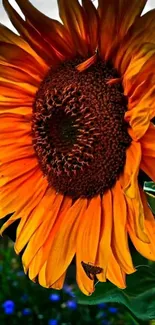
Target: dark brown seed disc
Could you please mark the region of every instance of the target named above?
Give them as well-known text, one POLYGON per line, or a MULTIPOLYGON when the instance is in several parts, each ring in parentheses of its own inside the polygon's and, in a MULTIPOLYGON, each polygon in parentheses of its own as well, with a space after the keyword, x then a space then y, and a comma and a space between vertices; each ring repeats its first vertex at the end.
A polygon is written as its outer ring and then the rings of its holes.
POLYGON ((127 125, 124 120, 124 114, 127 109, 127 103, 121 84, 107 85, 108 79, 117 78, 118 74, 109 63, 105 63, 98 58, 98 61, 83 72, 79 72, 76 67, 82 60, 78 58, 74 60, 65 62, 58 67, 56 71, 50 71, 41 84, 36 96, 33 109, 33 118, 32 127, 34 147, 37 155, 40 166, 50 185, 54 187, 56 191, 75 198, 82 197, 90 198, 98 194, 102 194, 114 185, 124 167, 126 156, 126 149, 131 144, 131 139, 127 131, 127 125))

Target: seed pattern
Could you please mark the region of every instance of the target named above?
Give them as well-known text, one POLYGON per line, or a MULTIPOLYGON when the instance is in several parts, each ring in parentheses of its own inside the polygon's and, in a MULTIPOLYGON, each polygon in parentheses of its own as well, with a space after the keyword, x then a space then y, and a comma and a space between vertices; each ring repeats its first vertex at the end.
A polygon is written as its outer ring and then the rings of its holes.
POLYGON ((82 62, 82 58, 77 58, 73 61, 68 61, 62 64, 54 71, 51 69, 43 81, 36 96, 33 108, 33 120, 32 124, 33 142, 36 153, 42 170, 51 185, 59 192, 72 197, 75 199, 79 197, 86 197, 90 198, 98 194, 103 194, 106 190, 114 185, 124 166, 126 157, 126 148, 131 144, 131 139, 127 131, 128 126, 124 120, 124 114, 127 108, 127 102, 126 98, 123 94, 123 90, 121 84, 107 85, 109 79, 118 77, 116 70, 108 63, 103 62, 99 58, 96 63, 83 72, 77 72, 76 65, 82 62))

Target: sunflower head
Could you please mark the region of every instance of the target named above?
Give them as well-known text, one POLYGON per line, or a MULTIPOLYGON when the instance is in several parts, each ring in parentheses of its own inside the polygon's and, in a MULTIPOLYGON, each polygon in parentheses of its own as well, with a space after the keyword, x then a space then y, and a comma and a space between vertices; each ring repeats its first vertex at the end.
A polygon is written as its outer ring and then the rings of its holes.
POLYGON ((73 261, 76 265, 76 279, 79 287, 84 294, 89 295, 94 291, 95 281, 105 282, 107 279, 120 288, 126 288, 125 276, 136 271, 133 263, 128 243, 129 237, 139 253, 151 260, 155 260, 154 235, 155 223, 153 214, 149 208, 140 178, 142 174, 155 182, 155 128, 154 124, 155 110, 155 68, 154 64, 155 54, 155 10, 140 16, 147 1, 143 0, 99 1, 97 9, 91 0, 83 0, 81 5, 78 0, 58 0, 59 13, 62 23, 44 15, 27 0, 15 0, 26 19, 20 16, 7 0, 3 0, 3 4, 19 36, 0 24, 0 112, 1 116, 0 141, 0 219, 11 213, 2 226, 1 232, 10 233, 15 225, 15 252, 21 254, 24 268, 30 279, 45 287, 59 289, 63 287, 68 267, 73 261))

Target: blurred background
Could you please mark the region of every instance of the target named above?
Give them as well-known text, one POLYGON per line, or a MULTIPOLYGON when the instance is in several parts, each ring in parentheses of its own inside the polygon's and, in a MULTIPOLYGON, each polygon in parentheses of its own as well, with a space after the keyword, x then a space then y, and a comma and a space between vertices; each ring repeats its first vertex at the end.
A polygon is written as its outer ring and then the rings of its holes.
MULTIPOLYGON (((108 325, 112 324, 121 325, 132 325, 137 324, 144 325, 155 325, 155 321, 144 322, 136 320, 126 308, 118 304, 102 303, 95 306, 86 306, 78 305, 73 293, 74 287, 67 281, 62 291, 54 291, 50 289, 45 289, 27 279, 27 278, 23 271, 20 259, 19 257, 15 255, 12 241, 5 237, 0 239, 0 325, 11 325, 22 324, 29 325, 33 324, 44 325, 75 325, 90 324, 108 325)), ((57 0, 30 0, 36 7, 49 16, 58 20, 57 0)), ((0 0, 0 22, 15 31, 6 14, 2 6, 2 1, 0 0)), ((149 0, 144 11, 145 12, 155 7, 155 0, 149 0)), ((19 10, 14 0, 10 0, 10 3, 18 10, 19 10)), ((94 1, 95 5, 98 1, 94 1)))

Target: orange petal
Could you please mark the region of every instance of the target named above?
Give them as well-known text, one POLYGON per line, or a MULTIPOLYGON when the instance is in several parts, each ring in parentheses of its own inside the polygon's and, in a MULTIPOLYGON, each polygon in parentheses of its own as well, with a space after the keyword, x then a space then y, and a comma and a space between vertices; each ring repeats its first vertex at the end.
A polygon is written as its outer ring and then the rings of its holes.
POLYGON ((99 51, 104 60, 108 60, 116 47, 117 49, 119 45, 136 19, 141 13, 146 3, 146 0, 140 0, 137 2, 134 0, 129 1, 127 0, 120 0, 119 2, 114 0, 108 0, 104 1, 100 0, 98 2, 99 4, 98 9, 100 17, 100 30, 99 51))
MULTIPOLYGON (((55 193, 54 201, 52 201, 53 197, 50 194, 51 190, 50 192, 49 190, 48 199, 46 195, 46 200, 43 199, 40 205, 40 207, 35 208, 35 213, 30 216, 33 225, 31 226, 32 230, 28 231, 30 226, 28 224, 24 225, 24 228, 19 236, 16 241, 15 248, 18 252, 19 248, 19 244, 20 245, 21 245, 22 240, 22 235, 26 237, 25 241, 25 245, 27 240, 27 245, 24 251, 22 258, 23 265, 24 265, 26 269, 31 269, 31 265, 30 264, 32 260, 35 256, 36 254, 43 245, 47 239, 50 232, 51 232, 54 225, 57 220, 58 215, 63 199, 63 195, 58 194, 57 196, 55 193), (37 220, 38 215, 39 217, 40 220, 37 220), (46 210, 47 205, 48 206, 48 210, 46 210), (17 241, 19 243, 17 248, 17 241), (33 235, 30 235, 30 231, 31 233, 33 235)), ((20 247, 20 251, 21 250, 21 246, 20 247)))
POLYGON ((82 5, 85 11, 87 22, 88 26, 89 40, 90 53, 94 54, 95 50, 96 50, 98 45, 99 29, 99 18, 98 13, 96 9, 91 0, 82 0, 82 5))
POLYGON ((106 276, 108 280, 121 289, 125 289, 126 287, 125 277, 125 273, 121 268, 113 254, 111 249, 109 256, 108 266, 107 270, 107 274, 106 276))
POLYGON ((0 41, 7 43, 10 43, 16 45, 20 48, 27 52, 28 53, 39 63, 40 67, 40 71, 38 71, 38 73, 41 73, 41 71, 45 71, 43 72, 46 73, 48 69, 48 67, 45 63, 29 45, 28 43, 24 41, 21 37, 10 30, 5 26, 1 24, 0 25, 0 41))
MULTIPOLYGON (((6 101, 4 107, 2 102, 0 102, 0 109, 0 114, 7 113, 11 113, 21 115, 31 116, 32 114, 32 107, 28 105, 27 107, 25 102, 24 104, 26 105, 24 106, 17 105, 19 106, 17 106, 12 103, 9 105, 7 105, 6 106, 6 101)), ((5 97, 3 97, 4 102, 5 101, 5 97)), ((1 101, 2 96, 1 95, 0 101, 1 101)), ((12 101, 12 99, 8 99, 12 101)), ((8 101, 7 103, 8 104, 8 101)))
POLYGON ((154 157, 148 157, 144 156, 141 162, 141 165, 140 166, 143 171, 155 182, 155 171, 154 167, 155 161, 154 157))
POLYGON ((50 18, 46 16, 34 7, 29 1, 25 0, 24 2, 21 0, 16 0, 16 1, 20 8, 23 13, 27 19, 35 28, 42 35, 43 39, 47 41, 51 46, 55 48, 55 50, 65 57, 67 56, 71 56, 75 55, 75 48, 70 36, 68 32, 62 24, 58 21, 50 18))
POLYGON ((1 59, 0 63, 4 65, 11 66, 15 68, 19 69, 27 73, 31 76, 39 81, 43 78, 47 70, 43 69, 41 69, 39 64, 37 62, 31 55, 21 48, 16 45, 4 42, 0 42, 0 55, 1 59))
MULTIPOLYGON (((44 264, 45 263, 47 262, 52 245, 53 240, 54 236, 53 235, 53 231, 51 230, 48 235, 46 239, 42 244, 42 245, 36 253, 32 260, 29 266, 29 271, 33 273, 33 277, 35 278, 40 272, 44 264), (31 270, 32 267, 32 272, 31 270)), ((63 218, 70 208, 72 204, 72 202, 71 198, 67 197, 65 197, 61 205, 59 215, 58 213, 57 221, 57 223, 61 215, 61 219, 63 218)), ((19 228, 20 225, 17 227, 19 228)))
POLYGON ((126 162, 123 174, 120 177, 120 182, 125 195, 129 211, 134 219, 135 229, 136 234, 142 241, 147 242, 149 241, 147 236, 146 235, 144 227, 144 215, 141 200, 139 195, 138 182, 138 176, 140 167, 141 157, 141 148, 140 143, 136 142, 133 141, 128 149, 127 148, 126 155, 126 162))
POLYGON ((3 0, 3 5, 10 19, 10 20, 14 26, 23 37, 29 44, 32 48, 45 62, 48 66, 54 65, 59 61, 58 57, 55 52, 52 48, 37 31, 29 22, 22 19, 21 17, 10 4, 8 0, 3 0))
POLYGON ((81 215, 83 215, 86 208, 87 200, 81 198, 76 201, 66 213, 61 215, 58 221, 53 229, 51 233, 51 238, 53 238, 51 245, 51 249, 48 257, 46 273, 47 277, 47 285, 52 286, 62 275, 64 273, 71 262, 75 254, 76 248, 77 226, 78 226, 81 215))
POLYGON ((143 55, 148 52, 148 47, 150 42, 150 45, 154 43, 155 35, 155 25, 154 12, 153 10, 148 12, 144 15, 138 18, 130 29, 128 33, 124 39, 121 43, 116 55, 113 59, 114 64, 116 68, 120 73, 122 75, 124 74, 132 58, 133 60, 135 55, 135 54, 140 53, 143 55))
POLYGON ((155 141, 155 127, 151 122, 150 125, 147 131, 143 137, 141 139, 142 153, 143 153, 140 167, 154 182, 155 180, 155 170, 154 166, 155 162, 155 149, 154 145, 155 141))
MULTIPOLYGON (((35 168, 34 168, 28 172, 20 177, 18 180, 18 178, 7 184, 3 187, 1 187, 0 197, 1 203, 0 211, 0 215, 2 218, 6 215, 12 213, 16 211, 20 211, 20 213, 25 206, 32 197, 36 190, 38 193, 39 187, 40 185, 42 189, 47 186, 45 181, 42 177, 42 175, 39 169, 35 168), (42 187, 43 184, 43 188, 42 187)), ((13 216, 11 220, 10 218, 7 223, 5 223, 2 229, 3 232, 5 227, 9 226, 10 219, 11 221, 10 225, 14 220, 14 219, 18 219, 22 215, 16 215, 16 217, 13 216)))
POLYGON ((38 276, 38 281, 40 285, 46 288, 47 288, 46 277, 46 272, 47 262, 45 262, 45 263, 41 269, 38 276))
POLYGON ((34 86, 39 87, 39 86, 41 79, 37 80, 37 77, 36 79, 25 72, 23 71, 18 70, 20 69, 9 67, 9 66, 7 67, 3 65, 0 64, 0 77, 7 80, 7 81, 12 82, 10 81, 15 82, 28 83, 34 86))
MULTIPOLYGON (((128 67, 123 77, 123 81, 124 93, 126 96, 131 97, 130 102, 129 109, 132 102, 135 98, 134 94, 135 90, 139 85, 143 84, 143 91, 140 92, 142 93, 138 93, 139 97, 138 95, 137 101, 139 100, 140 102, 141 97, 143 97, 146 92, 147 83, 150 87, 152 81, 155 68, 154 61, 155 63, 155 49, 153 44, 146 44, 145 47, 145 53, 144 51, 144 47, 143 45, 142 50, 138 50, 136 54, 132 58, 128 67)), ((152 84, 153 86, 153 81, 152 84)))
POLYGON ((87 56, 88 52, 88 37, 87 26, 86 22, 87 22, 84 10, 79 3, 78 0, 71 0, 73 1, 67 0, 58 0, 59 12, 60 17, 63 22, 64 25, 70 34, 75 45, 77 52, 83 56, 87 56))
POLYGON ((98 280, 101 281, 106 281, 106 273, 108 264, 109 256, 111 252, 111 243, 112 223, 113 218, 112 203, 112 195, 110 190, 109 190, 103 195, 102 200, 102 214, 101 223, 100 238, 96 263, 98 265, 100 265, 103 270, 103 272, 102 273, 97 275, 98 280))
POLYGON ((12 224, 16 220, 21 218, 20 222, 16 231, 16 237, 17 237, 19 232, 21 232, 21 231, 28 219, 31 213, 36 207, 39 203, 43 197, 45 193, 47 186, 45 182, 39 180, 36 186, 35 191, 33 194, 34 195, 27 195, 22 205, 20 203, 17 208, 16 206, 16 211, 3 225, 1 229, 1 233, 3 233, 7 227, 12 224))
POLYGON ((134 135, 134 140, 138 140, 144 135, 148 128, 150 123, 151 117, 151 109, 148 107, 153 105, 154 97, 150 95, 151 89, 148 94, 132 109, 128 110, 125 114, 125 120, 131 127, 133 131, 134 135))
POLYGON ((94 55, 83 62, 76 66, 76 69, 80 72, 82 72, 87 69, 97 61, 97 54, 95 53, 94 55))
POLYGON ((1 163, 0 170, 1 173, 0 178, 0 186, 3 186, 25 174, 34 168, 38 166, 38 162, 36 158, 37 157, 31 157, 31 159, 29 158, 23 158, 21 159, 15 158, 14 161, 8 163, 2 164, 1 163))
MULTIPOLYGON (((14 108, 18 107, 23 106, 23 99, 19 98, 10 98, 0 95, 0 109, 3 108, 14 108)), ((25 97, 24 104, 25 107, 27 107, 31 108, 32 111, 33 98, 25 97)))
POLYGON ((135 198, 131 199, 126 196, 127 205, 128 209, 128 214, 127 218, 128 220, 128 224, 133 226, 133 231, 134 229, 135 234, 139 240, 145 243, 149 243, 150 242, 148 237, 147 234, 144 222, 144 212, 142 203, 139 191, 138 184, 135 184, 136 192, 136 194, 135 198))
POLYGON ((133 273, 135 270, 132 261, 128 245, 128 240, 126 228, 127 220, 127 212, 125 198, 119 182, 118 180, 112 190, 113 204, 113 229, 112 244, 112 248, 113 252, 123 271, 128 274, 133 273))
POLYGON ((57 290, 61 290, 63 287, 66 275, 66 272, 64 272, 64 273, 53 285, 52 283, 52 288, 57 290))
POLYGON ((86 275, 81 263, 82 261, 86 264, 91 264, 96 267, 96 259, 98 250, 99 238, 100 234, 101 214, 101 206, 102 204, 100 194, 90 200, 90 202, 83 216, 81 216, 76 242, 76 255, 77 277, 77 282, 82 292, 88 295, 94 291, 93 280, 89 279, 86 275))
POLYGON ((144 156, 152 157, 155 158, 155 125, 152 123, 150 123, 150 125, 147 131, 143 137, 141 139, 142 156, 142 160, 144 156))
MULTIPOLYGON (((25 246, 29 241, 32 236, 32 238, 33 242, 36 237, 36 235, 44 221, 46 221, 45 216, 47 212, 45 206, 46 208, 49 204, 50 201, 50 209, 52 205, 53 206, 56 195, 55 190, 52 190, 48 188, 45 194, 40 202, 34 211, 32 211, 26 223, 25 223, 23 228, 21 228, 19 223, 19 230, 17 227, 17 236, 15 244, 15 249, 18 254, 20 253, 20 252, 25 246), (34 238, 33 236, 34 233, 34 238)), ((24 265, 28 266, 28 265, 31 260, 26 262, 25 263, 24 255, 23 257, 24 261, 24 265)), ((33 251, 35 251, 35 246, 31 254, 32 255, 31 259, 33 258, 33 251)), ((36 245, 40 245, 41 238, 39 241, 36 245)), ((27 257, 27 252, 26 254, 24 253, 27 257)))
POLYGON ((140 240, 136 235, 134 227, 134 219, 132 215, 130 213, 129 216, 127 228, 131 239, 135 247, 139 253, 148 259, 151 260, 155 261, 155 235, 154 237, 155 231, 155 222, 154 217, 151 212, 151 211, 148 206, 147 202, 146 197, 142 190, 140 189, 141 198, 144 210, 145 217, 144 221, 145 229, 147 235, 149 239, 149 243, 145 242, 145 243, 140 240))
MULTIPOLYGON (((19 95, 19 97, 25 95, 26 93, 26 95, 34 98, 36 93, 38 89, 38 88, 28 83, 16 82, 9 82, 4 79, 2 80, 1 76, 0 79, 0 89, 2 96, 6 96, 7 98, 7 91, 9 94, 9 88, 10 90, 11 95, 14 94, 14 90, 16 95, 18 91, 19 95)), ((9 95, 10 97, 10 94, 9 95)))
MULTIPOLYGON (((46 288, 48 288, 46 280, 46 274, 47 262, 46 262, 39 273, 38 277, 38 281, 40 285, 46 288)), ((60 290, 63 288, 64 283, 66 275, 66 272, 64 272, 64 273, 52 286, 53 289, 60 290)), ((30 273, 29 276, 30 278, 30 273)))
POLYGON ((126 161, 123 173, 120 177, 120 182, 125 194, 129 197, 131 198, 135 198, 136 194, 136 188, 137 180, 139 172, 139 168, 141 160, 141 146, 139 142, 132 141, 132 142, 129 148, 127 148, 126 153, 126 161))

